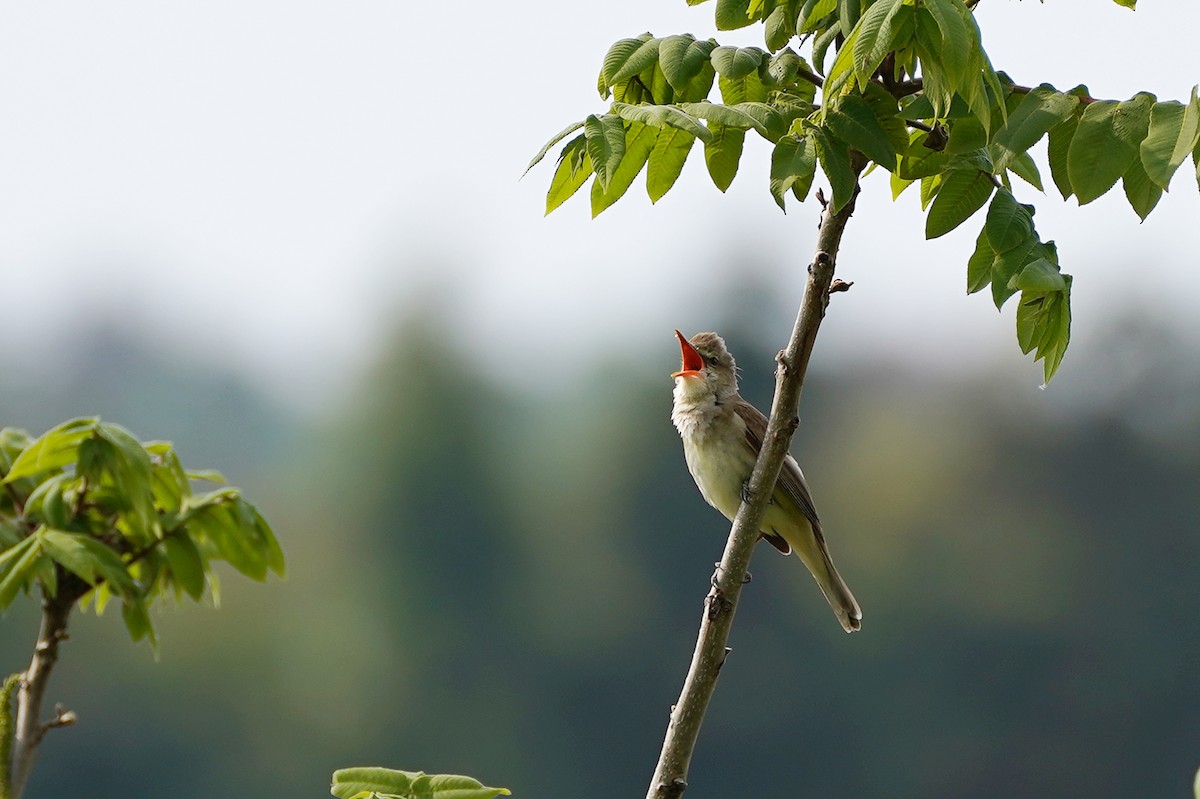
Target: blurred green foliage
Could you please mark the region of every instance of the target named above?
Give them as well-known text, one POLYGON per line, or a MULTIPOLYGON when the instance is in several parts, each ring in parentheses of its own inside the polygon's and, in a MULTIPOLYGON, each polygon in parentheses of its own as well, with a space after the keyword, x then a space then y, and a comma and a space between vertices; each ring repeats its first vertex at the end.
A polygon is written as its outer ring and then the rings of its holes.
POLYGON ((373 799, 378 796, 387 799, 492 799, 499 795, 510 795, 509 789, 487 787, 471 777, 445 774, 429 775, 419 772, 407 772, 377 767, 357 767, 337 770, 333 775, 331 794, 341 799, 373 799))
MULTIPOLYGON (((695 635, 712 566, 723 546, 728 524, 697 497, 668 417, 675 355, 665 328, 659 361, 598 354, 585 380, 546 395, 497 388, 433 326, 411 325, 397 332, 389 356, 318 431, 220 377, 187 376, 200 390, 160 409, 162 428, 121 407, 92 408, 180 444, 214 433, 206 462, 243 464, 228 475, 256 499, 288 550, 289 580, 264 586, 227 581, 220 614, 191 607, 156 612, 162 657, 125 645, 115 625, 77 620, 48 697, 78 712, 81 724, 48 737, 28 796, 318 796, 333 770, 347 763, 417 764, 433 772, 470 773, 528 796, 612 797, 644 791, 695 635), (207 411, 236 392, 239 410, 207 411)), ((1167 335, 1137 327, 1118 331, 1043 393, 999 374, 950 382, 868 363, 848 372, 813 367, 794 450, 805 467, 839 564, 861 594, 864 632, 848 638, 829 622, 823 601, 798 563, 759 548, 718 692, 690 774, 696 795, 760 795, 800 789, 808 795, 947 797, 1174 795, 1186 790, 1197 761, 1200 634, 1195 623, 1200 425, 1196 353, 1167 335)), ((742 365, 744 395, 766 406, 776 343, 729 324, 721 328, 742 365)), ((0 672, 21 668, 36 630, 30 609, 13 607, 0 624, 0 672)), ((125 350, 122 368, 91 375, 96 396, 136 397, 155 364, 125 350)), ((5 423, 38 428, 40 407, 16 404, 0 376, 5 423)))
POLYGON ((218 589, 211 563, 223 560, 245 575, 262 582, 270 571, 283 575, 285 559, 268 523, 235 487, 224 487, 194 495, 192 481, 226 482, 217 471, 186 471, 169 441, 140 442, 122 426, 93 417, 81 417, 63 422, 36 438, 15 427, 0 427, 0 610, 6 609, 20 593, 48 602, 58 600, 66 610, 78 603, 101 613, 111 599, 119 599, 125 624, 133 640, 156 639, 148 608, 161 597, 202 599, 210 587, 215 599, 218 589))

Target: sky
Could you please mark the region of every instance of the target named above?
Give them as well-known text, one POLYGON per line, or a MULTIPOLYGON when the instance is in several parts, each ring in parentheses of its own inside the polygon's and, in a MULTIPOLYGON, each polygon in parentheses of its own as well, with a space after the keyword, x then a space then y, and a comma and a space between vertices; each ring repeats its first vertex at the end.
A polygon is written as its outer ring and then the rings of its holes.
MULTIPOLYGON (((664 371, 676 355, 671 329, 699 330, 726 318, 743 281, 766 292, 768 325, 784 343, 815 237, 816 206, 794 204, 780 214, 767 190, 768 143, 750 142, 740 175, 724 197, 710 184, 697 149, 673 191, 652 207, 638 182, 617 206, 591 221, 584 192, 547 218, 542 214, 553 161, 520 178, 532 154, 563 125, 606 108, 593 89, 600 61, 613 40, 650 30, 656 35, 687 32, 733 44, 760 44, 761 28, 716 33, 710 5, 620 0, 599 4, 461 2, 451 6, 363 0, 337 2, 116 0, 7 5, 0 14, 0 292, 6 313, 3 365, 28 363, 67 349, 89 322, 114 323, 167 354, 233 368, 301 408, 320 409, 372 362, 400 319, 434 312, 484 369, 510 384, 541 390, 579 379, 602 360, 629 353, 664 371)), ((892 202, 884 174, 869 177, 839 260, 840 275, 856 286, 840 297, 822 332, 821 349, 832 359, 882 358, 950 375, 1005 365, 1034 387, 1041 371, 1016 350, 1011 307, 998 315, 985 296, 965 297, 965 265, 982 217, 934 243, 926 241, 915 195, 892 202)), ((977 13, 993 63, 1021 84, 1089 85, 1094 96, 1124 99, 1143 89, 1167 99, 1186 99, 1200 75, 1193 47, 1200 6, 1144 0, 1134 13, 1108 0, 982 0, 977 13)), ((1023 186, 1018 198, 1038 205, 1037 230, 1057 242, 1064 271, 1074 274, 1074 347, 1086 347, 1122 316, 1147 313, 1194 336, 1199 274, 1194 234, 1200 200, 1187 163, 1149 220, 1141 225, 1119 191, 1084 208, 1023 186)))

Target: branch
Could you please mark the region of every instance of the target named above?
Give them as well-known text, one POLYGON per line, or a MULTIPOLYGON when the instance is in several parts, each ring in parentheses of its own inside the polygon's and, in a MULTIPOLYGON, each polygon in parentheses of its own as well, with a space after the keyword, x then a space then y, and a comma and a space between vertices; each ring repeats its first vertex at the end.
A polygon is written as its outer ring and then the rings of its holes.
POLYGON ((824 79, 817 74, 803 67, 798 67, 796 72, 797 76, 802 78, 820 88, 824 86, 824 79))
POLYGON ((59 643, 67 638, 66 628, 70 612, 81 593, 81 587, 90 588, 87 584, 59 568, 58 593, 53 597, 44 597, 41 625, 30 666, 21 676, 17 693, 16 729, 12 741, 11 769, 8 786, 0 786, 0 790, 7 788, 7 794, 0 794, 5 799, 19 799, 32 769, 40 742, 49 729, 74 723, 75 715, 58 707, 55 718, 45 722, 40 721, 41 710, 50 676, 58 657, 59 643))
MULTIPOLYGON (((698 640, 680 698, 673 707, 661 754, 648 790, 647 799, 677 799, 687 787, 687 772, 703 719, 729 649, 726 645, 736 606, 773 486, 777 481, 793 433, 798 424, 797 411, 800 394, 817 332, 827 305, 841 237, 855 206, 854 198, 836 213, 827 205, 822 212, 815 256, 809 268, 805 292, 789 344, 777 355, 776 391, 763 446, 747 487, 747 494, 737 515, 705 605, 698 640)), ((864 164, 854 163, 856 175, 864 164)))

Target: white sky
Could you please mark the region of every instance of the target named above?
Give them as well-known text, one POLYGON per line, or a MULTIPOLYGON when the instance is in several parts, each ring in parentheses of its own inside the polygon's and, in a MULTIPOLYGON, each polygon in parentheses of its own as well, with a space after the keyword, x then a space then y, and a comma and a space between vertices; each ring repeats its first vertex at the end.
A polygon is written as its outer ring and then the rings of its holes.
MULTIPOLYGON (((593 90, 600 60, 612 40, 650 30, 659 36, 688 31, 735 44, 760 44, 760 27, 720 35, 712 29, 712 4, 690 8, 681 0, 571 4, 529 0, 446 4, 345 0, 339 2, 82 0, 5 5, 0 14, 0 295, 5 313, 4 362, 68 337, 79 318, 117 319, 164 347, 235 365, 305 405, 320 403, 368 362, 389 325, 408 309, 443 300, 462 339, 485 346, 499 374, 577 376, 599 344, 670 363, 675 356, 670 330, 709 328, 734 248, 743 247, 754 274, 778 290, 782 307, 794 307, 813 242, 815 209, 806 204, 781 215, 766 190, 769 145, 755 140, 727 197, 711 187, 697 148, 673 192, 652 208, 638 179, 627 198, 592 222, 585 191, 547 219, 541 215, 553 161, 517 181, 532 153, 564 124, 606 107, 593 90)), ((965 265, 982 218, 940 241, 925 243, 915 195, 892 204, 883 174, 869 180, 840 259, 842 274, 857 286, 839 299, 821 340, 830 353, 883 354, 950 371, 977 369, 976 352, 1018 360, 1010 307, 999 317, 984 296, 964 297, 965 265)), ((1195 50, 1200 4, 1144 0, 1136 13, 1104 0, 982 0, 979 15, 993 62, 1019 82, 1068 88, 1086 79, 1094 95, 1124 99, 1141 89, 1184 100, 1200 76, 1195 50)), ((1148 222, 1141 226, 1119 191, 1081 210, 1025 186, 1019 198, 1038 205, 1038 232, 1057 241, 1064 270, 1075 274, 1075 346, 1082 346, 1121 310, 1153 303, 1158 316, 1185 326, 1195 320, 1200 273, 1195 243, 1200 201, 1188 162, 1148 222)))

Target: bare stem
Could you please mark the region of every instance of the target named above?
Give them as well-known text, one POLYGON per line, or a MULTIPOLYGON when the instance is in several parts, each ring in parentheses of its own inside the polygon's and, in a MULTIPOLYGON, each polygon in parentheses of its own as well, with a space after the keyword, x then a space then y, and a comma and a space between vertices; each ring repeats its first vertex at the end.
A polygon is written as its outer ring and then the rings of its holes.
POLYGON ((805 292, 789 343, 777 356, 776 390, 763 447, 748 484, 747 493, 734 522, 712 589, 706 597, 697 643, 679 700, 673 707, 661 754, 648 790, 647 799, 677 799, 687 787, 687 773, 703 720, 729 649, 727 643, 736 606, 768 501, 779 475, 793 433, 798 424, 797 411, 801 390, 817 332, 827 305, 841 237, 855 205, 853 199, 837 212, 827 205, 822 213, 815 256, 809 268, 805 292))
POLYGON ((15 730, 13 737, 8 792, 4 799, 19 799, 35 762, 38 747, 48 729, 73 723, 74 715, 59 708, 52 720, 42 722, 41 713, 48 682, 58 657, 59 644, 68 637, 66 631, 70 612, 81 593, 80 586, 85 584, 60 571, 59 589, 56 597, 44 597, 41 625, 30 666, 21 676, 17 691, 17 706, 15 730))

